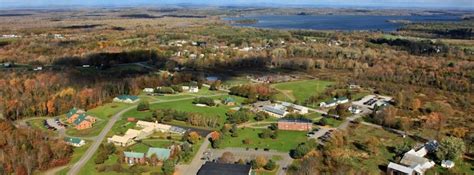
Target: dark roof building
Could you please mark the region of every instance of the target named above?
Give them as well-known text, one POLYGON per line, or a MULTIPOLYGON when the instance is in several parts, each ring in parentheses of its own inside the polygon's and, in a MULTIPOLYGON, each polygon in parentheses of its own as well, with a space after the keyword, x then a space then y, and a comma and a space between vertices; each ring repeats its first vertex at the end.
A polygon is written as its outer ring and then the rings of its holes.
POLYGON ((229 175, 251 175, 252 173, 251 167, 250 165, 232 164, 225 164, 210 162, 206 162, 200 169, 197 174, 198 175, 224 175, 222 174, 229 175))

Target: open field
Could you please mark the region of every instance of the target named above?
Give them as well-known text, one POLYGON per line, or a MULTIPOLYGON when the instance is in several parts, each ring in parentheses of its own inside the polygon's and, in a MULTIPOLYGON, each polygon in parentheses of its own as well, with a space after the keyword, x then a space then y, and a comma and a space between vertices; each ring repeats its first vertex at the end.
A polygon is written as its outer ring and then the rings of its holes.
POLYGON ((293 101, 297 100, 298 102, 302 102, 304 101, 311 96, 316 94, 321 93, 329 86, 333 84, 333 82, 318 80, 300 80, 302 81, 297 81, 281 83, 273 84, 272 87, 273 87, 280 91, 276 96, 277 100, 287 101, 293 101))
POLYGON ((306 132, 289 131, 278 131, 278 139, 272 139, 270 138, 266 139, 262 139, 257 135, 263 131, 263 129, 256 129, 244 128, 238 130, 238 137, 226 136, 222 141, 220 146, 223 148, 230 147, 237 147, 253 149, 257 148, 261 149, 268 148, 271 150, 275 150, 283 152, 288 152, 293 149, 299 144, 306 141, 306 132), (243 143, 243 139, 250 139, 251 143, 247 145, 243 143))

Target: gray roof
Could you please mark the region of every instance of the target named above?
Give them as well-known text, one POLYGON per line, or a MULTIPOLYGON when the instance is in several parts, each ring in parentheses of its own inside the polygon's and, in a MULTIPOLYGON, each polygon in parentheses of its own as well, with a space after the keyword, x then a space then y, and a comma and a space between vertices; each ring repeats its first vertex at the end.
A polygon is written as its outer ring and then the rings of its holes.
POLYGON ((411 154, 405 154, 400 162, 402 164, 412 167, 414 167, 421 164, 425 164, 425 163, 429 162, 429 160, 423 157, 421 157, 411 154))
POLYGON ((401 172, 408 174, 413 174, 414 171, 415 170, 409 167, 406 167, 406 166, 391 162, 390 162, 388 166, 388 169, 391 169, 401 172))
POLYGON ((283 115, 287 112, 281 109, 276 108, 272 106, 266 105, 268 106, 264 106, 263 109, 268 112, 274 113, 279 115, 283 115))

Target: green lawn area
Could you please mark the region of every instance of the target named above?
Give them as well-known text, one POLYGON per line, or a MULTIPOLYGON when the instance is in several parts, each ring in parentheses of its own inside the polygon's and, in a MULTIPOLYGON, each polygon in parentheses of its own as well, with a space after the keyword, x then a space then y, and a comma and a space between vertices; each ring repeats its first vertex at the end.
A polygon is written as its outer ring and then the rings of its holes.
POLYGON ((381 171, 380 167, 386 167, 390 161, 394 161, 393 159, 395 154, 389 151, 390 150, 397 145, 403 144, 406 141, 414 145, 415 141, 410 138, 403 138, 398 135, 385 130, 371 127, 363 125, 358 125, 354 130, 349 133, 348 140, 349 144, 346 144, 345 148, 350 149, 355 156, 352 156, 349 163, 357 170, 364 172, 368 174, 380 174, 382 170, 381 171), (377 154, 369 154, 366 152, 357 148, 353 142, 357 142, 364 143, 371 138, 376 138, 379 142, 377 154), (361 156, 365 154, 367 156, 361 156))
POLYGON ((333 84, 333 82, 318 80, 300 80, 302 81, 297 81, 281 83, 274 84, 271 86, 281 91, 276 96, 277 99, 283 101, 292 101, 296 100, 300 102, 303 102, 308 98, 313 95, 324 92, 325 89, 329 86, 333 84))
POLYGON ((278 131, 278 139, 272 139, 271 138, 265 139, 258 138, 258 134, 264 130, 262 129, 258 129, 244 128, 238 130, 238 137, 225 136, 221 143, 221 148, 232 147, 237 147, 254 149, 256 147, 260 149, 268 148, 272 150, 275 150, 283 152, 289 152, 290 150, 295 148, 298 144, 306 141, 306 132, 288 131, 278 131), (246 146, 243 142, 244 139, 250 139, 251 143, 246 146))
MULTIPOLYGON (((344 122, 343 120, 339 120, 329 117, 324 118, 326 119, 326 125, 332 127, 337 127, 344 122)), ((319 116, 321 117, 316 117, 312 118, 314 122, 317 122, 323 118, 324 117, 319 116)))

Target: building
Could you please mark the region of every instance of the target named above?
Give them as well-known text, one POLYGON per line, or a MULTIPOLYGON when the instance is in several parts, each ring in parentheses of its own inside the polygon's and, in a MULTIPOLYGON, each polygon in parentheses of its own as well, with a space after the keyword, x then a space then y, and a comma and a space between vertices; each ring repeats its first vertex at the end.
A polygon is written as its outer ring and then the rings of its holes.
POLYGON ((257 109, 263 108, 265 106, 271 105, 271 102, 269 101, 258 101, 252 104, 253 109, 254 108, 257 109))
POLYGON ((436 165, 435 164, 434 162, 426 158, 424 158, 428 152, 432 152, 435 148, 430 146, 436 145, 437 148, 437 142, 435 141, 431 141, 429 142, 428 142, 423 146, 417 149, 412 149, 406 153, 405 153, 403 157, 399 163, 390 162, 387 169, 387 174, 390 175, 397 175, 401 174, 412 175, 422 175, 429 169, 436 165))
POLYGON ((124 158, 125 162, 130 165, 139 164, 145 164, 146 162, 145 156, 144 153, 132 152, 124 152, 124 158))
POLYGON ((158 159, 163 161, 168 159, 169 158, 171 154, 171 150, 170 149, 160 148, 156 148, 152 147, 151 149, 150 147, 146 154, 146 157, 149 158, 154 154, 156 155, 158 159))
POLYGON ((134 139, 126 135, 122 136, 115 135, 113 136, 112 137, 107 139, 108 144, 109 143, 112 143, 117 146, 127 147, 128 146, 135 144, 135 143, 134 139))
POLYGON ((64 140, 66 143, 75 147, 80 147, 84 145, 85 145, 85 141, 81 139, 72 137, 65 137, 64 140))
POLYGON ((280 105, 267 105, 262 107, 263 111, 267 113, 271 116, 279 118, 285 117, 288 113, 285 107, 280 105))
POLYGON ((356 106, 353 105, 349 107, 348 110, 350 112, 353 114, 358 114, 362 112, 363 111, 356 106))
POLYGON ((139 98, 137 96, 127 95, 121 95, 119 96, 114 98, 113 101, 115 102, 130 103, 135 103, 139 101, 139 98))
POLYGON ((203 165, 202 165, 197 174, 198 175, 223 175, 221 174, 230 175, 249 175, 253 174, 252 170, 250 165, 232 164, 226 164, 211 162, 207 162, 203 165))
POLYGON ((72 108, 66 115, 67 119, 66 121, 71 124, 73 124, 76 129, 81 130, 91 128, 96 121, 96 118, 88 115, 86 115, 85 111, 76 109, 77 108, 72 108))
POLYGON ((144 87, 143 92, 148 93, 154 93, 155 89, 153 88, 145 88, 144 87))
POLYGON ((345 97, 341 97, 339 98, 335 98, 331 100, 324 102, 320 103, 320 107, 324 108, 333 107, 339 104, 344 104, 349 102, 349 99, 345 97))
POLYGON ((226 97, 223 101, 224 104, 228 106, 235 106, 236 104, 236 100, 234 98, 230 97, 226 97))
POLYGON ((301 131, 310 131, 312 130, 312 126, 313 124, 311 120, 307 119, 279 119, 277 125, 278 123, 278 129, 281 130, 301 131))
POLYGON ((198 86, 190 86, 189 91, 189 92, 194 93, 198 93, 199 91, 199 90, 198 86))
POLYGON ((361 100, 353 102, 352 104, 358 106, 366 108, 373 110, 377 107, 384 107, 388 105, 392 102, 393 98, 388 96, 374 95, 368 95, 364 97, 361 100))
POLYGON ((301 114, 303 115, 308 113, 309 112, 308 108, 300 105, 298 105, 291 103, 285 102, 280 103, 288 109, 292 109, 294 113, 301 114))

